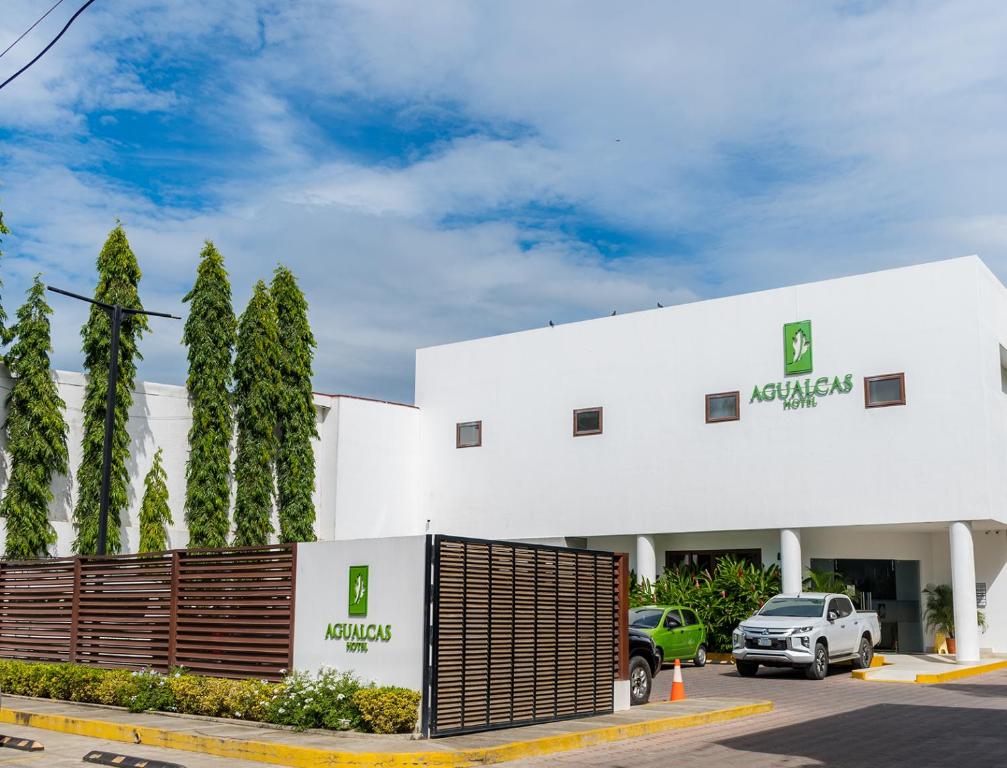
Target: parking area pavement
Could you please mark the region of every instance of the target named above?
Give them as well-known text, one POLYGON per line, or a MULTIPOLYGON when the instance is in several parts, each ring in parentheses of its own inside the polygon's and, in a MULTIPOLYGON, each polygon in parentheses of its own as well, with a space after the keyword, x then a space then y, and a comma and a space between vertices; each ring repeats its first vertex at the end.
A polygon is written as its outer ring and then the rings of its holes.
MULTIPOLYGON (((711 665, 701 670, 688 665, 683 667, 687 695, 770 699, 776 704, 773 712, 746 719, 669 733, 511 764, 524 767, 565 766, 656 768, 674 764, 702 768, 742 765, 746 768, 810 767, 823 768, 870 768, 898 766, 917 768, 946 768, 957 765, 972 768, 1000 768, 1007 764, 1007 670, 940 685, 873 683, 851 679, 849 667, 834 669, 825 681, 808 681, 802 674, 788 670, 761 670, 756 678, 740 678, 731 665, 711 665)), ((668 667, 655 680, 654 699, 668 697, 673 673, 668 667)))

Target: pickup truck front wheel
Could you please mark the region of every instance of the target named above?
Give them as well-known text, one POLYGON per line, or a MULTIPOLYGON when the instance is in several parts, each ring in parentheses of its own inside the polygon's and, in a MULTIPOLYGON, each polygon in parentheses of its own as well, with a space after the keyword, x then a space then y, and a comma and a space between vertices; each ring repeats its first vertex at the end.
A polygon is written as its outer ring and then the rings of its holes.
POLYGON ((827 647, 820 642, 815 645, 814 661, 806 668, 806 675, 809 680, 822 680, 827 676, 829 664, 829 657, 827 647))
POLYGON ((870 668, 873 660, 874 652, 873 645, 868 637, 862 637, 857 656, 852 664, 855 669, 865 669, 870 668))
POLYGON ((740 677, 753 677, 757 674, 759 666, 758 662, 745 661, 737 660, 735 666, 740 677))

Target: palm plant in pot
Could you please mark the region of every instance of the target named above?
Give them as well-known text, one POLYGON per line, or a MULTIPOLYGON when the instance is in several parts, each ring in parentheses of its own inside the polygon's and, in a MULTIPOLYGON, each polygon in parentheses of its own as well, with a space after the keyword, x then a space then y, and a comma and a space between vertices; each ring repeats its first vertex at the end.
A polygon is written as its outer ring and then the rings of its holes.
MULTIPOLYGON (((922 591, 926 597, 926 603, 924 613, 924 620, 928 629, 941 634, 946 638, 948 651, 951 655, 956 653, 954 612, 952 587, 947 584, 934 585, 930 584, 922 591)), ((984 614, 977 610, 977 617, 979 629, 984 632, 987 626, 984 614)))

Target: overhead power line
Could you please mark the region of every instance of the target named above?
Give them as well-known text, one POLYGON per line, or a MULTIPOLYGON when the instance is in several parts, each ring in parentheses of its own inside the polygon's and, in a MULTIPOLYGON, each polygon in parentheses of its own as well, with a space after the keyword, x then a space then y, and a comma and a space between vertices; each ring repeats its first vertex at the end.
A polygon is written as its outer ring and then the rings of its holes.
POLYGON ((57 2, 53 5, 26 30, 0 53, 0 58, 1 58, 36 27, 40 23, 56 8, 64 2, 64 0, 57 0, 57 2))
POLYGON ((86 2, 77 10, 58 34, 44 49, 23 67, 0 84, 0 90, 1 90, 32 66, 53 47, 74 22, 95 0, 86 0, 86 2))

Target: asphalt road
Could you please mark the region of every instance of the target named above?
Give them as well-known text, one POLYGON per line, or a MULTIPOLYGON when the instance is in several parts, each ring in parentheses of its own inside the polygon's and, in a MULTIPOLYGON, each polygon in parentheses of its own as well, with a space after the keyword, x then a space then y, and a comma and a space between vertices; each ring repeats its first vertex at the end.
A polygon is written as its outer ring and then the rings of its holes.
MULTIPOLYGON (((773 700, 774 712, 707 727, 684 730, 542 758, 509 763, 516 768, 543 768, 547 766, 583 766, 587 768, 665 768, 682 765, 691 768, 722 768, 733 765, 748 768, 894 768, 1002 768, 1007 765, 1007 670, 951 683, 935 685, 872 683, 851 679, 848 667, 835 669, 825 681, 811 681, 789 670, 761 670, 756 678, 740 678, 731 665, 710 665, 703 669, 683 667, 687 696, 717 696, 773 700)), ((655 680, 654 697, 668 697, 673 672, 666 668, 655 680)))
MULTIPOLYGON (((686 695, 774 700, 774 712, 721 724, 679 731, 562 754, 506 764, 518 768, 544 768, 548 766, 583 766, 587 768, 666 768, 670 765, 709 768, 738 765, 748 768, 890 768, 902 766, 909 768, 1000 768, 1007 765, 1007 671, 936 686, 872 683, 852 680, 847 669, 833 671, 827 680, 815 683, 787 670, 763 671, 754 679, 739 678, 730 665, 711 665, 702 670, 685 666, 686 695)), ((135 746, 15 726, 0 726, 2 734, 37 739, 45 745, 45 751, 33 755, 0 748, 0 767, 84 766, 80 758, 90 750, 98 749, 179 763, 189 768, 266 768, 263 763, 217 758, 184 751, 135 746)), ((655 681, 654 698, 669 696, 672 670, 666 669, 655 681)))

